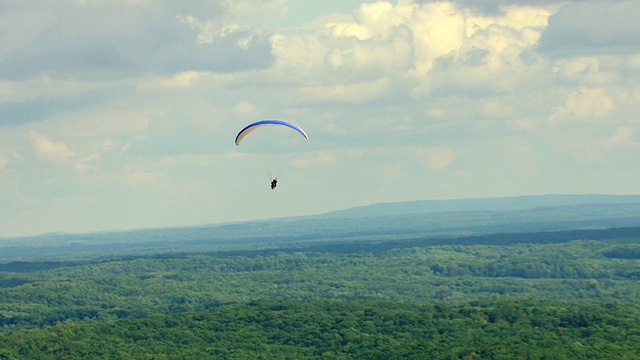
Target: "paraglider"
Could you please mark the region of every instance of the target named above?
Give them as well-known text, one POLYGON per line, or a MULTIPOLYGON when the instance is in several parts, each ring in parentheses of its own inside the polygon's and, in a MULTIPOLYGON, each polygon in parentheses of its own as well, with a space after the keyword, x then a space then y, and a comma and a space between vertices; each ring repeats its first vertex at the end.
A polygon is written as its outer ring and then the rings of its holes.
MULTIPOLYGON (((300 127, 290 122, 282 120, 268 120, 262 120, 254 122, 246 126, 236 134, 235 143, 238 147, 245 137, 252 132, 262 127, 269 126, 282 126, 287 127, 299 133, 305 140, 309 139, 307 133, 300 127)), ((271 190, 275 190, 278 182, 277 177, 273 177, 269 176, 270 182, 271 180, 270 186, 271 190)))
POLYGON ((240 143, 248 134, 261 127, 266 126, 285 126, 290 128, 296 131, 302 135, 306 139, 308 139, 308 136, 304 130, 298 126, 292 123, 286 121, 280 120, 261 120, 250 124, 243 128, 237 135, 235 141, 235 145, 240 145, 240 143))

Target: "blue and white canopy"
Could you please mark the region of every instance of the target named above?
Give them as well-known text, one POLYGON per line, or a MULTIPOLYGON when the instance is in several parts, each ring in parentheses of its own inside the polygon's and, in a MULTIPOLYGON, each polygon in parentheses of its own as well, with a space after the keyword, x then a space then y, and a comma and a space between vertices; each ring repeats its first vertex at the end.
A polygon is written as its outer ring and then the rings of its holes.
POLYGON ((240 146, 240 143, 246 135, 259 128, 265 126, 285 126, 290 128, 296 131, 302 135, 306 139, 308 139, 308 136, 304 130, 298 126, 292 123, 282 120, 261 120, 250 124, 243 128, 237 135, 235 139, 235 144, 240 146))

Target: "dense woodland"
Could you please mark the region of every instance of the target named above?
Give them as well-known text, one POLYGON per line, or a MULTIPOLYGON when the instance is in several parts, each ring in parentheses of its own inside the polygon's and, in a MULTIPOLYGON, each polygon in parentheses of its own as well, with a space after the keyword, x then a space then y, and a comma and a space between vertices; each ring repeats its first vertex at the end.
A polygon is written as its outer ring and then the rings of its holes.
POLYGON ((277 301, 269 300, 221 306, 209 310, 106 321, 68 321, 49 327, 0 333, 0 358, 15 359, 85 359, 90 358, 191 359, 214 358, 245 359, 479 359, 483 358, 500 359, 635 359, 640 357, 640 306, 613 302, 573 301, 540 301, 504 300, 481 300, 458 304, 438 303, 421 305, 401 302, 329 300, 295 301, 277 301))
POLYGON ((71 255, 63 259, 28 261, 23 256, 0 264, 0 359, 114 358, 173 359, 229 358, 234 359, 368 358, 377 359, 554 359, 595 358, 640 359, 640 227, 609 230, 486 235, 473 237, 427 238, 389 238, 325 241, 228 249, 185 247, 188 251, 162 251, 141 254, 71 255))

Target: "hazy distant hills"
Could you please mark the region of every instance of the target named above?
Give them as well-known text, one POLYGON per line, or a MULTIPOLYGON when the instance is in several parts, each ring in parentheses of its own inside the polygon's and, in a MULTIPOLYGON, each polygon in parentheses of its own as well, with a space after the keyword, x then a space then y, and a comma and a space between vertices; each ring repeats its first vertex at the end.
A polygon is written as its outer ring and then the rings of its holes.
POLYGON ((636 227, 640 230, 640 195, 544 195, 540 196, 444 200, 432 200, 376 204, 316 215, 201 226, 80 234, 52 234, 30 237, 0 239, 0 246, 7 255, 11 251, 22 254, 21 248, 37 249, 41 252, 127 251, 136 248, 156 249, 170 247, 181 250, 191 245, 204 246, 218 245, 228 246, 325 240, 338 242, 342 239, 408 237, 450 237, 499 233, 532 232, 583 229, 598 229, 618 227, 636 227))
POLYGON ((330 212, 318 216, 326 218, 356 218, 403 215, 412 214, 422 214, 452 212, 481 211, 509 211, 539 208, 546 208, 566 206, 576 206, 594 204, 629 204, 640 203, 640 195, 541 195, 537 196, 528 196, 493 198, 462 199, 444 200, 427 200, 389 203, 381 203, 357 207, 339 211, 330 212))
POLYGON ((527 232, 574 229, 640 226, 640 195, 543 195, 539 196, 444 200, 432 200, 390 203, 381 203, 306 217, 281 219, 244 225, 248 228, 255 226, 264 232, 268 228, 290 227, 294 224, 301 229, 313 230, 317 233, 327 236, 341 236, 420 233, 426 235, 466 235, 505 232, 527 232))

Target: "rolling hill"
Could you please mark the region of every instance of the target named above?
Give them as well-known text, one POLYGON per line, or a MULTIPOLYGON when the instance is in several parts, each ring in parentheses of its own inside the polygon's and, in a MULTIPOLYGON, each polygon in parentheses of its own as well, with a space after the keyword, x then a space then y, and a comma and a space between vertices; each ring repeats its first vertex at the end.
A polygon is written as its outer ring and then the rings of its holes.
POLYGON ((128 249, 179 247, 195 245, 212 245, 229 246, 278 243, 379 236, 419 236, 430 237, 480 235, 501 232, 529 232, 640 226, 640 195, 545 195, 500 198, 433 200, 375 204, 316 215, 187 227, 148 229, 78 234, 57 233, 30 237, 0 239, 0 246, 5 254, 20 253, 26 249, 42 253, 97 251, 124 251, 128 249))

